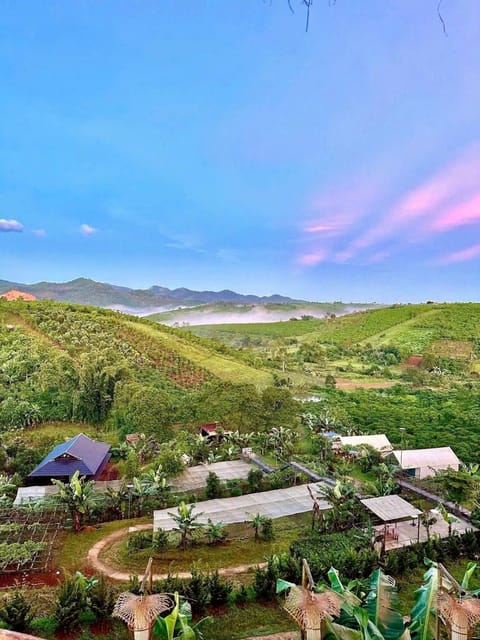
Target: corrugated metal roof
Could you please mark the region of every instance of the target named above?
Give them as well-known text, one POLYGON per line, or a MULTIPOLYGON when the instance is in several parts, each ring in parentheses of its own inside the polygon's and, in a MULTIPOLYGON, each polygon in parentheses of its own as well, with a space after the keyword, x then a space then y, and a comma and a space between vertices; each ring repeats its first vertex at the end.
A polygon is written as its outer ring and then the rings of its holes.
POLYGON ((393 522, 414 517, 421 514, 421 511, 396 494, 392 495, 365 499, 360 500, 363 504, 383 522, 393 522))
POLYGON ((355 446, 368 445, 379 451, 391 451, 393 448, 390 442, 385 434, 375 434, 373 435, 342 436, 340 438, 342 446, 355 446))
POLYGON ((109 456, 110 445, 93 440, 81 433, 66 442, 56 446, 29 475, 29 477, 35 477, 46 476, 50 477, 67 476, 71 476, 77 469, 81 475, 95 476, 100 468, 105 464, 109 456))
POLYGON ((406 450, 395 450, 393 453, 402 469, 412 469, 430 467, 446 467, 450 466, 455 467, 461 463, 456 455, 450 447, 440 447, 438 448, 406 450))

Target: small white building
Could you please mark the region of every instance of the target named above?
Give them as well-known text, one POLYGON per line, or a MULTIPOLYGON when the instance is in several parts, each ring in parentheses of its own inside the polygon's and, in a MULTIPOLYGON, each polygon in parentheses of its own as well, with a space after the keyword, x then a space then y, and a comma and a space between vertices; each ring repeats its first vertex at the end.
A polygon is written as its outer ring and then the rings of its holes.
POLYGON ((338 436, 338 442, 334 448, 340 449, 344 447, 359 447, 363 445, 366 445, 371 447, 378 451, 382 456, 390 454, 393 450, 393 447, 385 434, 375 434, 373 435, 340 436, 338 436))
POLYGON ((395 458, 400 468, 409 475, 420 479, 432 476, 438 471, 445 470, 450 468, 458 472, 460 465, 460 461, 456 455, 450 447, 440 447, 438 448, 403 450, 395 450, 392 454, 395 458))

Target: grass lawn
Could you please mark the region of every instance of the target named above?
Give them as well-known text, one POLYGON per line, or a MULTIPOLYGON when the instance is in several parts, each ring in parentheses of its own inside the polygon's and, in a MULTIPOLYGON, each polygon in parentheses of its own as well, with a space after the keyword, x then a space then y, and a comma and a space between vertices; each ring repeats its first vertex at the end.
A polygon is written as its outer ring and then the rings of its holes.
POLYGON ((5 442, 12 440, 20 439, 30 447, 40 448, 49 447, 62 442, 67 439, 82 433, 94 439, 103 441, 112 444, 118 444, 118 436, 115 430, 108 431, 104 431, 84 423, 66 422, 47 422, 33 428, 17 431, 5 432, 2 436, 5 442))
POLYGON ((209 640, 234 640, 252 636, 272 634, 299 629, 294 622, 278 604, 274 603, 263 604, 255 603, 250 603, 242 607, 231 607, 223 614, 217 615, 203 627, 204 635, 209 640))
POLYGON ((77 534, 71 532, 67 533, 62 545, 55 555, 53 561, 53 565, 59 567, 69 573, 84 569, 88 551, 94 544, 111 533, 120 529, 140 524, 151 523, 152 517, 142 517, 144 518, 125 520, 119 520, 102 524, 97 527, 83 531, 77 534))
POLYGON ((178 548, 175 533, 175 546, 169 546, 165 551, 153 552, 151 548, 133 551, 127 547, 127 539, 120 540, 105 550, 101 555, 102 560, 120 570, 140 574, 151 554, 154 558, 154 572, 164 572, 189 571, 194 563, 198 563, 204 568, 213 570, 219 568, 264 562, 267 556, 288 551, 290 544, 302 533, 310 528, 311 517, 310 513, 305 513, 274 520, 273 527, 275 538, 271 541, 254 541, 253 529, 247 524, 241 523, 227 526, 228 538, 225 543, 215 546, 199 543, 190 546, 184 551, 178 548))

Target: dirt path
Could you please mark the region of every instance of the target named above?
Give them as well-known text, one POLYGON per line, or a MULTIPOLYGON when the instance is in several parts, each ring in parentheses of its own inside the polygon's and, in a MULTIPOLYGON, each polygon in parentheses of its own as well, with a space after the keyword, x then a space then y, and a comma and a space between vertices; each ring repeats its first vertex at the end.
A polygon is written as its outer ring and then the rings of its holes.
MULTIPOLYGON (((125 528, 112 533, 93 545, 88 552, 87 557, 87 562, 95 571, 103 574, 116 581, 126 582, 131 578, 131 573, 122 572, 108 565, 99 558, 103 550, 130 533, 153 529, 153 525, 149 524, 144 524, 125 528)), ((256 567, 265 567, 267 563, 255 563, 221 568, 218 571, 220 575, 235 575, 248 572, 256 567)), ((191 578, 191 572, 179 572, 175 574, 180 578, 191 578)), ((152 579, 157 580, 166 579, 169 574, 154 574, 152 579)), ((139 580, 143 579, 143 574, 140 574, 139 580)), ((280 636, 278 640, 282 640, 280 636)))

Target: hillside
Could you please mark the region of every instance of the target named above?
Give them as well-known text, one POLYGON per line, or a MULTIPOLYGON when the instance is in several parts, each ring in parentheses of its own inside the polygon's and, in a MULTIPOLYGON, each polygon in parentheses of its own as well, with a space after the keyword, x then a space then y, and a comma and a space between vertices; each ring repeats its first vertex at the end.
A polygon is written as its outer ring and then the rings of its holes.
POLYGON ((212 291, 196 291, 185 288, 170 289, 166 287, 153 286, 148 289, 136 289, 99 282, 85 278, 78 278, 65 283, 41 282, 33 284, 25 284, 0 280, 0 294, 13 289, 20 290, 33 295, 38 299, 46 299, 84 304, 108 308, 116 308, 123 311, 135 311, 141 315, 155 311, 175 308, 181 306, 194 306, 216 302, 241 303, 245 304, 258 303, 288 303, 293 302, 291 298, 278 295, 266 296, 244 295, 228 290, 216 292, 212 291))
POLYGON ((324 302, 310 303, 305 302, 297 303, 293 302, 245 304, 224 302, 207 304, 195 307, 179 309, 148 315, 149 319, 171 326, 199 325, 246 324, 272 323, 286 321, 293 318, 298 319, 303 317, 320 318, 343 315, 380 306, 375 304, 363 303, 324 302))
POLYGON ((299 372, 319 376, 328 373, 348 378, 364 376, 395 380, 404 376, 403 368, 411 356, 425 356, 415 362, 433 370, 436 366, 443 370, 474 375, 479 372, 480 324, 480 304, 474 303, 454 304, 440 304, 398 305, 356 313, 337 318, 297 320, 275 323, 206 325, 187 328, 193 334, 217 340, 232 347, 248 349, 258 354, 267 354, 267 360, 282 362, 283 369, 294 374, 299 372))
POLYGON ((48 301, 26 302, 0 300, 0 429, 31 425, 44 420, 71 420, 101 423, 108 418, 118 427, 140 428, 152 422, 162 429, 162 423, 184 416, 189 421, 195 414, 193 408, 205 387, 242 383, 261 390, 271 384, 272 376, 269 372, 249 365, 232 351, 209 342, 148 321, 102 309, 48 301))

